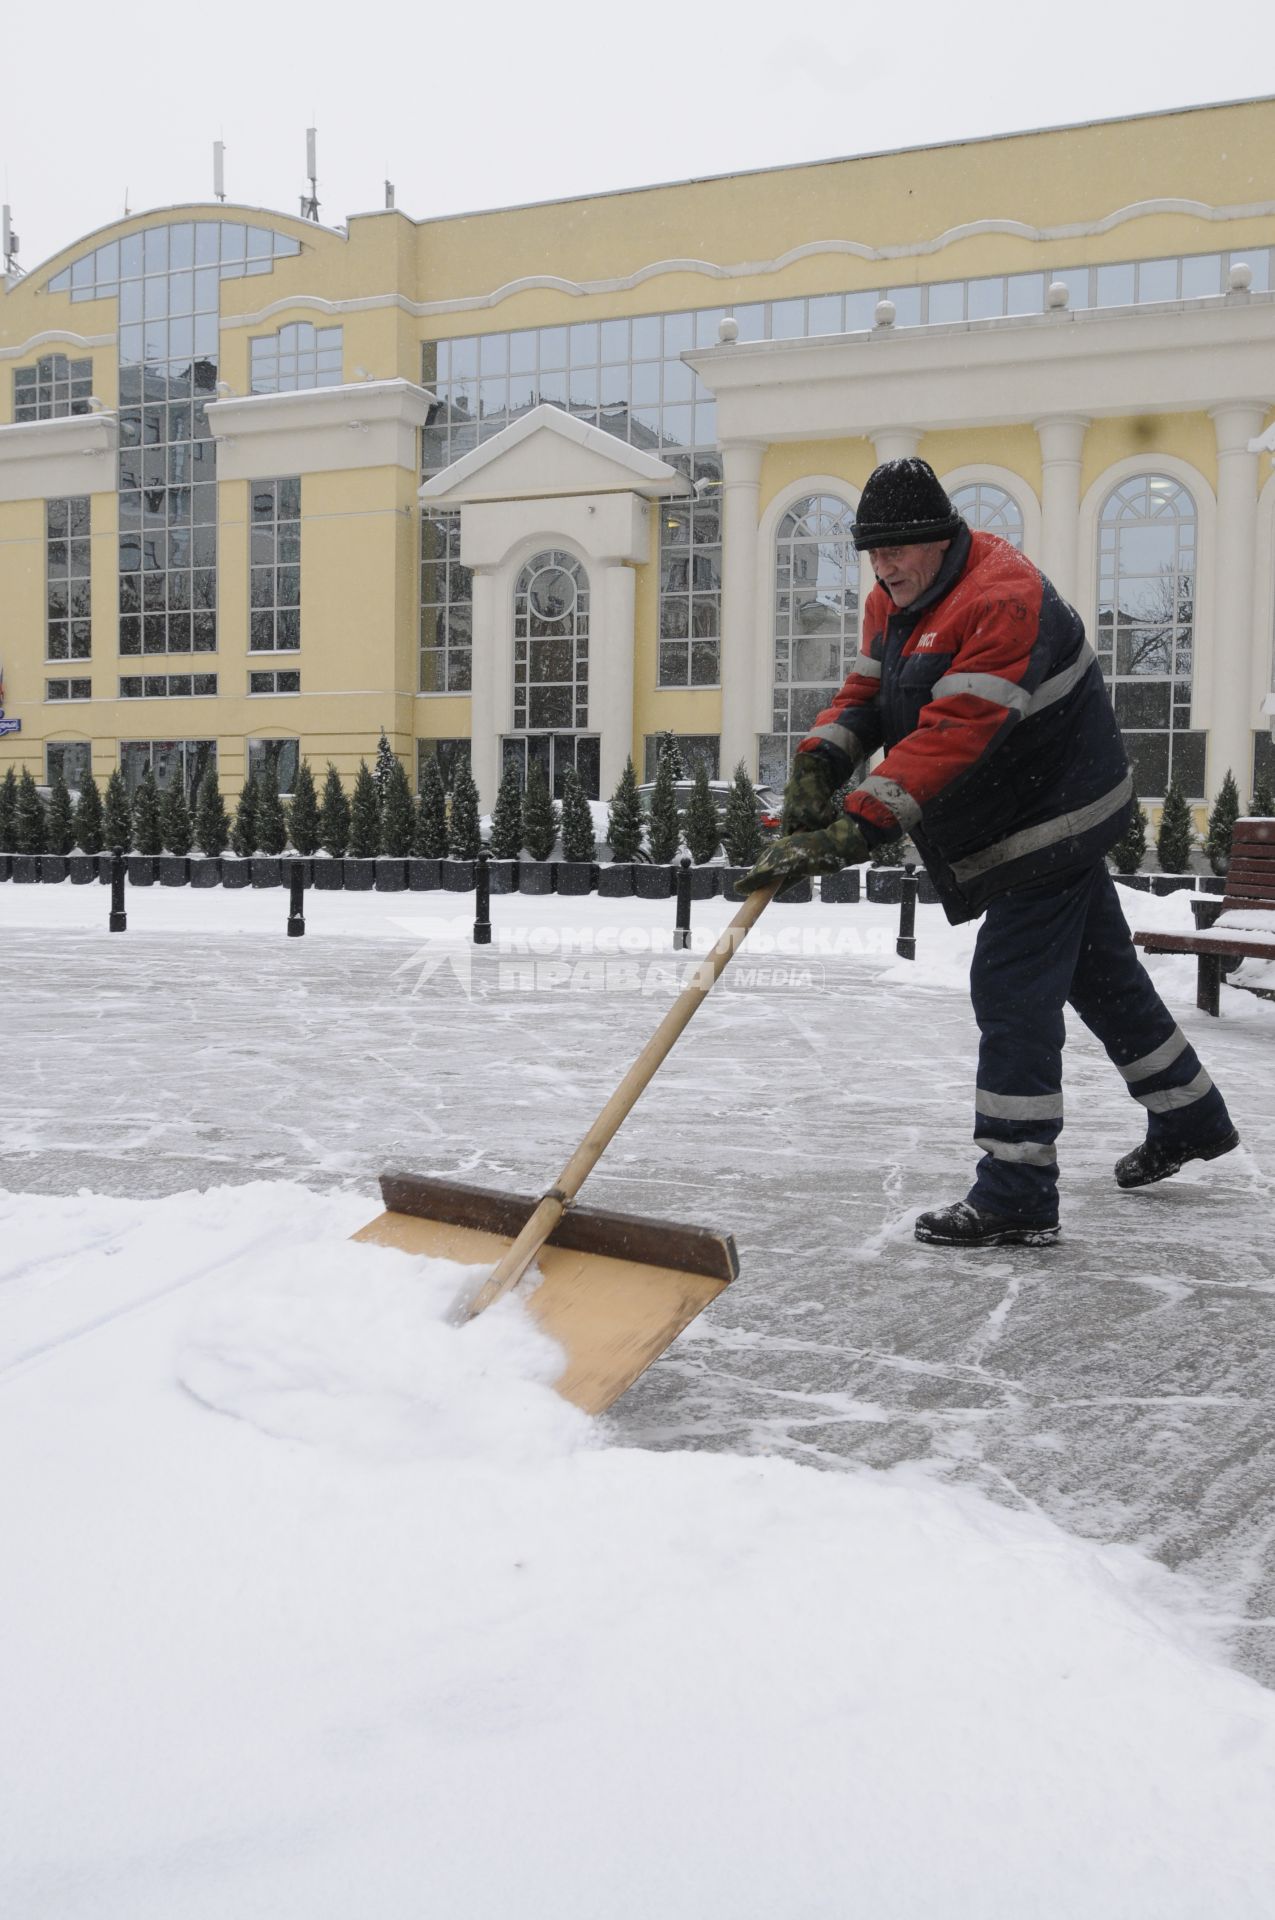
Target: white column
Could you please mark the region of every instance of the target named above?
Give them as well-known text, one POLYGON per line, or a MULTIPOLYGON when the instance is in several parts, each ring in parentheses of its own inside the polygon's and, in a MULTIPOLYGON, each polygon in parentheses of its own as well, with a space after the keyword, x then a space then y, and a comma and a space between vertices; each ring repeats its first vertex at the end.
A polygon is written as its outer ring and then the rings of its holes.
POLYGON ((872 438, 877 465, 888 461, 915 457, 922 437, 918 429, 889 428, 873 432, 872 438))
POLYGON ((492 569, 478 567, 472 574, 471 764, 482 810, 489 812, 494 805, 500 776, 499 717, 501 710, 499 677, 503 670, 505 650, 501 643, 496 575, 492 569))
MULTIPOLYGON (((1062 416, 1038 420, 1035 424, 1042 452, 1042 520, 1040 568, 1065 601, 1074 604, 1079 592, 1079 519, 1083 449, 1088 421, 1082 417, 1062 416)), ((1087 618, 1086 609, 1077 609, 1087 618)))
POLYGON ((727 779, 740 759, 755 776, 757 751, 753 709, 753 693, 756 677, 757 626, 755 592, 761 466, 764 449, 760 443, 738 442, 723 447, 721 647, 721 774, 727 779))
POLYGON ((633 568, 618 560, 592 563, 592 629, 589 656, 589 724, 600 736, 600 798, 609 799, 621 776, 626 758, 633 750, 635 577, 633 568))
POLYGON ((1265 678, 1254 631, 1258 473, 1259 455, 1249 451, 1248 442, 1260 434, 1268 409, 1258 404, 1230 404, 1212 409, 1218 455, 1217 540, 1211 631, 1197 642, 1203 671, 1200 703, 1209 728, 1206 792, 1214 798, 1228 767, 1234 774, 1243 800, 1247 798, 1251 774, 1253 729, 1263 724, 1261 710, 1265 678))

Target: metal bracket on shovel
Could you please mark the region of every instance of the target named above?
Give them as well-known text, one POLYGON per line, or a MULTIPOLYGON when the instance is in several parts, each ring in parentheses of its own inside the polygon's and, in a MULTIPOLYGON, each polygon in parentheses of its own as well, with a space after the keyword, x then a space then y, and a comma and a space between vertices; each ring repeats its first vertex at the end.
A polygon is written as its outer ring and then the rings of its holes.
POLYGON ((526 1307, 565 1351, 567 1364, 555 1387, 560 1394, 591 1413, 609 1407, 739 1271, 732 1237, 668 1222, 573 1207, 572 1202, 589 1173, 777 888, 750 894, 678 997, 551 1188, 540 1200, 491 1193, 454 1182, 394 1173, 381 1180, 386 1211, 353 1238, 470 1264, 496 1263, 470 1309, 471 1318, 511 1290, 539 1255, 540 1283, 526 1298, 526 1307))

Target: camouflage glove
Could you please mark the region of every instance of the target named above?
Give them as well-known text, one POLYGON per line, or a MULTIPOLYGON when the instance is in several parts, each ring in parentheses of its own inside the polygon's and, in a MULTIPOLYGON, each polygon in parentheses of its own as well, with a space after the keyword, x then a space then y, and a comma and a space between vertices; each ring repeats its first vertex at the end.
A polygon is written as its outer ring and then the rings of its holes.
POLYGON ((744 894, 777 885, 786 886, 809 875, 833 872, 845 865, 867 860, 869 850, 858 828, 849 816, 843 814, 824 830, 796 834, 773 842, 765 851, 753 869, 737 882, 735 892, 744 894))
POLYGON ((840 784, 832 759, 822 752, 797 753, 784 793, 782 822, 784 834, 790 834, 826 828, 836 820, 839 812, 832 797, 840 784))

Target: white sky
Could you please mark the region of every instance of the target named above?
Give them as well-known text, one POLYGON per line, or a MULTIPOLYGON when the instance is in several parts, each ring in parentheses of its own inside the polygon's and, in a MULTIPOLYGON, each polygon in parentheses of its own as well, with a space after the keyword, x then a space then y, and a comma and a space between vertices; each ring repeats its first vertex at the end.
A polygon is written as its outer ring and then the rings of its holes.
MULTIPOLYGON (((26 269, 125 211, 211 197, 211 142, 225 139, 227 199, 296 213, 304 182, 305 126, 319 126, 319 196, 325 225, 383 205, 383 179, 395 181, 398 207, 417 217, 1275 92, 1275 8, 1248 0, 1074 0, 1067 6, 925 0, 851 8, 842 0, 700 0, 700 5, 613 6, 601 0, 542 0, 535 7, 498 0, 292 7, 240 0, 152 12, 103 0, 68 0, 54 11, 25 0, 0 31, 0 197, 11 203, 26 269)), ((1263 198, 1275 180, 1275 140, 1256 183, 1263 198)))

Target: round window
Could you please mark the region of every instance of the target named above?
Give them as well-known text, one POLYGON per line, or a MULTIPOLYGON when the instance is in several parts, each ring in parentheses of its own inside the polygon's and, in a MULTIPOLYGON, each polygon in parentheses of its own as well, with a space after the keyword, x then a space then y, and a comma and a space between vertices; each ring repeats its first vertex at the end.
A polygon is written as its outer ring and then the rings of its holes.
POLYGON ((529 586, 529 601, 532 612, 541 620, 558 621, 567 617, 575 603, 576 587, 570 574, 557 565, 548 565, 534 576, 529 586))

